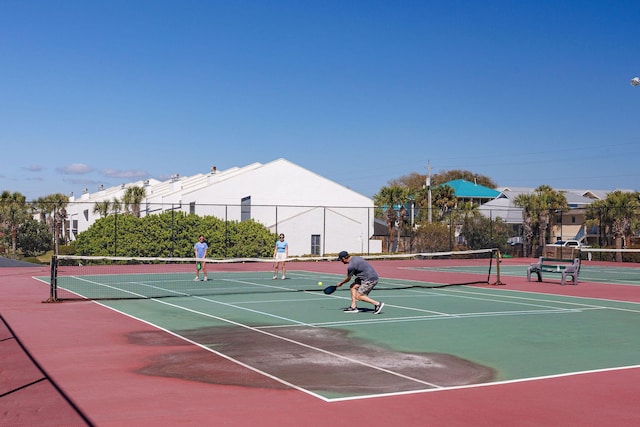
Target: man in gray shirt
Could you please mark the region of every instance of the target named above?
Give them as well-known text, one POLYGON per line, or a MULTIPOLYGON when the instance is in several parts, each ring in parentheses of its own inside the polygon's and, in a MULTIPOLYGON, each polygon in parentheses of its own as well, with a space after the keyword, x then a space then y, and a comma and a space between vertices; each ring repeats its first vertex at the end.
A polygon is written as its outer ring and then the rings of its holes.
POLYGON ((374 309, 373 314, 380 314, 384 305, 385 304, 372 299, 368 296, 371 291, 376 285, 379 279, 378 275, 374 268, 365 260, 361 257, 355 256, 351 256, 345 251, 341 251, 338 256, 338 260, 344 264, 348 264, 347 271, 347 275, 337 286, 339 287, 350 281, 353 276, 357 277, 350 286, 352 300, 350 307, 344 310, 347 313, 358 313, 357 301, 363 301, 374 305, 374 309))

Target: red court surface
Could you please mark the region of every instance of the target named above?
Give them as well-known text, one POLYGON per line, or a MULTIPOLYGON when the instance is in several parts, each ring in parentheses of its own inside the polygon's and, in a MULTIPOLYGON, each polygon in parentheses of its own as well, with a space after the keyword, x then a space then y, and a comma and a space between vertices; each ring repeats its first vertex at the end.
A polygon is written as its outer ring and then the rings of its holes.
MULTIPOLYGON (((619 426, 640 425, 640 411, 637 406, 640 389, 640 367, 534 380, 357 400, 326 402, 293 389, 285 389, 256 373, 173 336, 153 345, 133 344, 126 338, 132 334, 157 333, 157 328, 91 302, 42 303, 48 296, 48 287, 30 277, 48 275, 48 267, 0 268, 0 313, 16 337, 0 323, 0 425, 13 426, 156 426, 160 425, 273 426, 349 426, 361 424, 396 426, 619 426), (229 375, 241 375, 254 380, 255 387, 224 386, 199 381, 146 375, 140 372, 147 361, 178 350, 193 353, 202 364, 226 368, 229 375), (86 421, 73 409, 74 405, 86 416, 86 421), (18 343, 22 343, 34 361, 21 349, 18 343)), ((640 286, 618 286, 582 282, 577 286, 560 286, 556 283, 530 283, 523 277, 505 277, 506 287, 511 289, 640 302, 640 286)), ((375 264, 381 277, 416 278, 416 270, 399 269, 406 261, 386 261, 375 264)), ((311 263, 296 268, 342 274, 345 267, 338 263, 311 263)), ((504 260, 505 263, 527 263, 531 260, 504 260)))

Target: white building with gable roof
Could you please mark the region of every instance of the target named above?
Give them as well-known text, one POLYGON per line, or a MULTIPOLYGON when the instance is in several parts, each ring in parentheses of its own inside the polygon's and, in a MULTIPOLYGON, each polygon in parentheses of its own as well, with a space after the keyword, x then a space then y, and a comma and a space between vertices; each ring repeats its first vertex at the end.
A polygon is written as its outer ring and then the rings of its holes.
POLYGON ((148 180, 100 190, 93 194, 86 192, 77 200, 72 197, 67 210, 72 239, 79 233, 89 228, 101 216, 93 211, 96 202, 121 198, 128 187, 139 186, 145 189, 146 196, 141 203, 142 216, 172 210, 177 210, 202 216, 211 215, 230 221, 243 221, 251 219, 262 224, 275 233, 285 234, 290 256, 335 254, 342 250, 357 253, 369 254, 382 252, 381 241, 369 239, 373 235, 374 219, 374 207, 373 200, 282 158, 265 164, 258 163, 219 171, 214 166, 210 173, 181 177, 176 175, 166 181, 148 180))

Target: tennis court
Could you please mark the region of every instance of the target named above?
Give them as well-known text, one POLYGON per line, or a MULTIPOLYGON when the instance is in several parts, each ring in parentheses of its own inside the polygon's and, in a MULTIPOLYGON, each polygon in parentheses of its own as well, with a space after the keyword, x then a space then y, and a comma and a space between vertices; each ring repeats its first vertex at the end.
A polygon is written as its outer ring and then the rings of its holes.
MULTIPOLYGON (((378 410, 391 416, 385 405, 393 407, 393 419, 414 420, 406 425, 419 425, 419 413, 435 415, 434 410, 414 407, 429 396, 450 400, 447 409, 457 404, 451 393, 474 392, 488 398, 506 388, 523 387, 527 390, 539 390, 540 384, 547 384, 539 398, 553 395, 553 382, 592 381, 600 375, 620 381, 637 374, 640 367, 640 279, 640 265, 617 266, 601 263, 585 263, 581 271, 579 285, 560 286, 556 276, 542 282, 526 282, 526 267, 531 259, 504 259, 500 265, 501 286, 496 286, 495 265, 487 267, 487 260, 371 260, 382 277, 372 296, 386 304, 379 316, 363 303, 359 313, 347 314, 342 311, 351 301, 346 287, 326 296, 317 282, 332 284, 344 277, 344 266, 336 262, 289 262, 286 280, 273 280, 270 265, 258 263, 218 264, 209 269, 209 282, 194 282, 191 270, 142 275, 119 272, 115 279, 106 274, 58 277, 62 303, 41 305, 55 311, 89 306, 107 308, 111 318, 145 325, 109 339, 135 353, 155 349, 154 355, 137 361, 134 375, 211 387, 232 387, 264 394, 266 390, 299 393, 328 406, 349 402, 374 402, 378 410), (485 284, 446 286, 453 283, 473 282, 477 279, 485 284), (92 294, 101 286, 110 289, 107 295, 92 294), (115 289, 115 282, 127 284, 124 289, 115 289)), ((613 401, 607 404, 627 408, 628 388, 613 401)), ((638 420, 636 411, 629 407, 617 415, 626 420, 638 420)), ((47 275, 35 275, 43 285, 47 275)), ((545 419, 545 415, 537 414, 530 419, 545 419)), ((565 415, 564 421, 580 415, 565 415)), ((522 424, 511 418, 509 425, 522 424)), ((316 425, 307 421, 296 425, 316 425)), ((578 386, 583 393, 588 387, 578 386)))
MULTIPOLYGON (((63 287, 85 297, 97 288, 107 287, 112 292, 124 292, 124 299, 107 298, 99 302, 121 313, 146 322, 291 387, 325 400, 377 396, 389 393, 423 392, 502 381, 513 381, 640 365, 640 337, 634 332, 640 329, 640 307, 635 303, 523 292, 495 286, 467 286, 437 287, 475 276, 486 279, 489 272, 487 260, 459 260, 458 265, 404 267, 422 281, 418 284, 435 288, 417 288, 415 279, 382 278, 374 295, 385 303, 384 315, 372 316, 372 307, 361 304, 361 313, 347 314, 341 311, 351 302, 347 287, 331 295, 324 295, 317 283, 337 283, 344 276, 300 269, 289 270, 286 281, 272 280, 271 271, 249 271, 259 266, 244 264, 248 271, 214 271, 209 282, 194 282, 191 273, 135 274, 68 276, 63 287), (440 274, 440 282, 426 282, 435 272, 440 274), (116 289, 114 280, 127 285, 116 289), (148 297, 149 292, 167 297, 148 297)), ((625 278, 622 282, 639 284, 637 269, 584 267, 581 280, 593 281, 606 275, 625 278)), ((522 276, 525 267, 516 265, 501 268, 502 277, 522 276)), ((181 375, 161 361, 162 368, 149 365, 149 372, 159 375, 181 375)), ((170 358, 180 365, 185 363, 174 355, 170 358)), ((242 263, 233 267, 242 270, 242 263)))

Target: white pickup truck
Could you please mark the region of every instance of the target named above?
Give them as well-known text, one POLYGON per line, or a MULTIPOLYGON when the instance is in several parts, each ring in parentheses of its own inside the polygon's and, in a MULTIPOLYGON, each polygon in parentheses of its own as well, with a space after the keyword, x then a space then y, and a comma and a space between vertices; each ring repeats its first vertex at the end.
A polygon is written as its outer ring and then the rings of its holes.
POLYGON ((551 244, 551 246, 573 247, 579 248, 581 247, 585 247, 583 244, 576 240, 560 240, 551 244))

